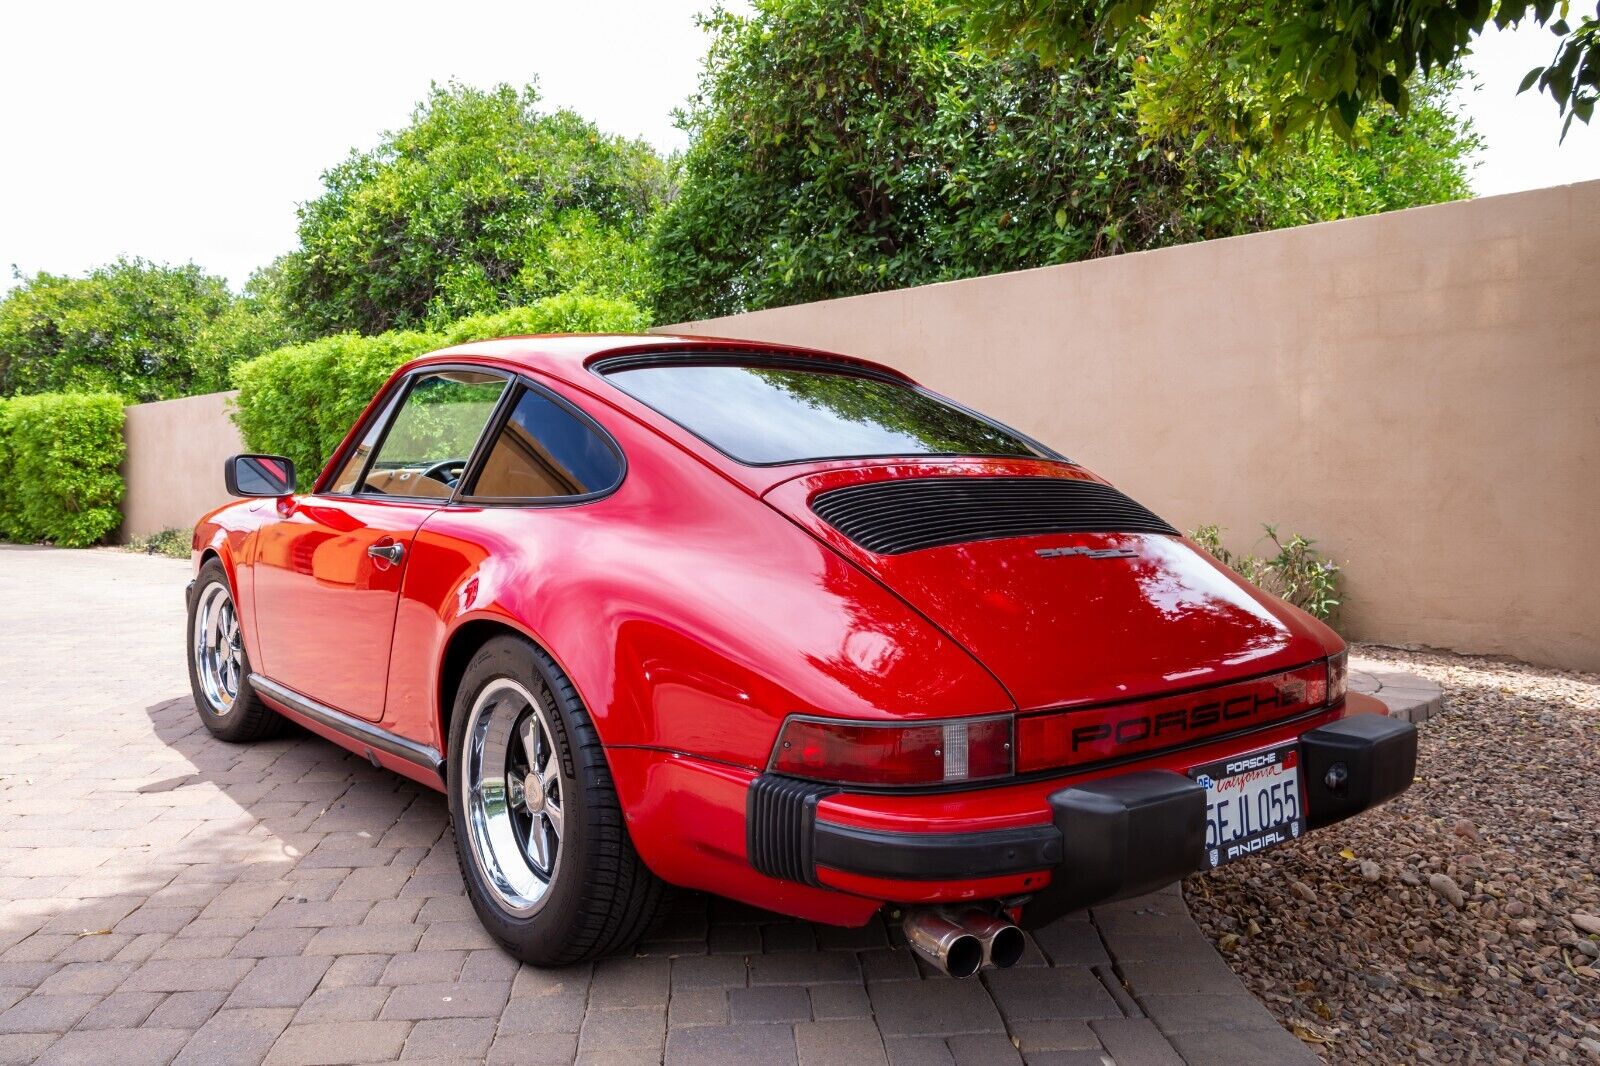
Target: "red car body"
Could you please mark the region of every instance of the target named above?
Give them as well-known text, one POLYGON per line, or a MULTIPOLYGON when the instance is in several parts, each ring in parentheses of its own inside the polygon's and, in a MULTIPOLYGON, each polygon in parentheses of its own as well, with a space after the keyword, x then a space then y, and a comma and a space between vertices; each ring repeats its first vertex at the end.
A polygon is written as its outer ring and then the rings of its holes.
POLYGON ((1075 813, 1051 799, 1069 793, 1104 801, 1096 782, 1183 781, 1193 768, 1356 722, 1334 745, 1351 782, 1337 790, 1328 758, 1302 747, 1308 829, 1384 800, 1411 781, 1415 734, 1327 676, 1345 646, 1328 626, 1243 582, 1181 535, 1143 532, 1045 533, 972 539, 901 552, 872 551, 816 511, 817 497, 834 489, 924 480, 1036 479, 1106 484, 1079 465, 1055 458, 877 457, 752 466, 735 460, 607 380, 594 364, 622 356, 785 358, 903 378, 897 372, 846 357, 741 341, 659 336, 515 338, 460 346, 407 364, 374 400, 310 493, 234 502, 207 515, 195 530, 195 564, 220 559, 235 593, 246 651, 271 706, 330 740, 428 786, 443 790, 453 688, 470 653, 493 633, 517 632, 543 648, 573 682, 598 731, 635 848, 662 880, 820 922, 860 925, 886 905, 994 901, 1024 920, 1041 899, 1035 918, 1168 882, 1202 865, 1189 832, 1176 858, 1149 857, 1170 838, 1164 822, 1139 823, 1138 802, 1117 808, 1123 829, 1076 844, 1075 813), (597 422, 625 457, 626 473, 614 492, 560 506, 485 506, 456 501, 360 499, 325 492, 343 456, 410 373, 441 366, 490 368, 543 386, 597 422), (772 769, 785 722, 840 719, 863 724, 995 718, 1010 726, 1012 773, 958 787, 896 789, 871 782, 815 787, 772 769), (395 542, 407 550, 401 565, 368 554, 395 542))

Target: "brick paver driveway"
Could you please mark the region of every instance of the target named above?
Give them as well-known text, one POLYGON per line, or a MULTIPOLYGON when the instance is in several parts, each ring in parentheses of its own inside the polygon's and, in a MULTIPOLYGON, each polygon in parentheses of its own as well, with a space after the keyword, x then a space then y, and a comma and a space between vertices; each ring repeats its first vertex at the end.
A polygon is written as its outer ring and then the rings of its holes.
POLYGON ((75 552, 4 547, 0 549, 0 1036, 0 1061, 330 1063, 402 1058, 437 1061, 767 1063, 1143 1063, 1300 1061, 1310 1056, 1243 991, 1192 924, 1176 891, 1064 921, 1039 934, 1024 967, 963 983, 926 973, 876 925, 855 931, 813 926, 694 895, 684 896, 636 956, 551 972, 521 967, 490 944, 464 900, 443 800, 307 734, 242 748, 215 742, 194 717, 182 657, 186 563, 103 550, 75 552))

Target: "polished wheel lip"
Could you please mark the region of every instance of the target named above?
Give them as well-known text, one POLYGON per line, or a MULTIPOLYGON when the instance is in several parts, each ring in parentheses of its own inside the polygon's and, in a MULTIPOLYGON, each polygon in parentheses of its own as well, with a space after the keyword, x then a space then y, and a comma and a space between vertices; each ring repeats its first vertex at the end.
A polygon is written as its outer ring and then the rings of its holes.
POLYGON ((213 714, 222 718, 232 711, 236 703, 243 674, 244 659, 237 613, 229 591, 222 582, 213 582, 204 587, 195 603, 193 639, 191 651, 199 685, 213 714))
POLYGON ((548 709, 522 682, 502 676, 487 683, 474 701, 463 737, 461 769, 456 776, 465 823, 466 849, 498 906, 515 917, 528 918, 540 911, 560 871, 564 825, 564 792, 548 709))

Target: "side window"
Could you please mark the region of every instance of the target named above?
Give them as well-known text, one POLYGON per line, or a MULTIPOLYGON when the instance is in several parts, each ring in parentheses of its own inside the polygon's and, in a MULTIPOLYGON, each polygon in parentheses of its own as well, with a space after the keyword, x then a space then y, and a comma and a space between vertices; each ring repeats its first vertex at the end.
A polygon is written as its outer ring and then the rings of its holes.
MULTIPOLYGON (((367 460, 386 426, 390 421, 398 399, 397 394, 379 411, 356 446, 352 449, 335 478, 330 482, 326 491, 333 494, 350 494, 356 491, 367 460)), ((396 391, 403 393, 403 389, 396 391)))
POLYGON ((364 494, 444 499, 451 496, 506 384, 504 377, 482 372, 446 370, 419 375, 413 382, 376 451, 359 491, 364 494))
POLYGON ((533 389, 525 389, 496 439, 469 494, 478 499, 536 499, 576 496, 609 489, 622 477, 622 459, 604 437, 564 405, 533 389))

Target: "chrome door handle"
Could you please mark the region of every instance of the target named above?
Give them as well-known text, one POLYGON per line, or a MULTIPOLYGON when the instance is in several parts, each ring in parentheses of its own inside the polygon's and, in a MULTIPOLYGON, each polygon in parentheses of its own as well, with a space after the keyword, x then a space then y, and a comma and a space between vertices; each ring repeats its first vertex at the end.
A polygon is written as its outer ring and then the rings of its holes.
POLYGON ((372 557, 386 560, 389 564, 399 564, 404 554, 404 545, 396 541, 387 545, 374 544, 368 547, 367 554, 372 557))

